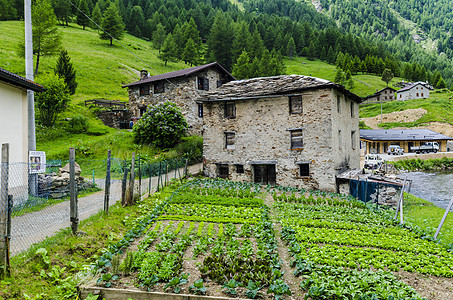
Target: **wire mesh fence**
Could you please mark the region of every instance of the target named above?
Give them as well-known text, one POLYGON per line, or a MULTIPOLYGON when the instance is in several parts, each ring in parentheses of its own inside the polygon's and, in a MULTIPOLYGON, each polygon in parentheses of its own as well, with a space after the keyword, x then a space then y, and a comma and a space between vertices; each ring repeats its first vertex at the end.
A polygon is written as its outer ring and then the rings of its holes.
MULTIPOLYGON (((70 175, 68 161, 57 160, 59 161, 48 161, 45 165, 41 165, 41 174, 29 174, 34 165, 29 163, 1 163, 0 218, 0 251, 9 244, 9 253, 15 255, 27 249, 33 244, 41 241, 63 228, 71 226, 70 213, 70 175), (7 222, 10 215, 11 221, 7 222)), ((83 220, 105 208, 105 192, 107 172, 107 160, 76 160, 75 176, 78 198, 78 219, 83 220)), ((134 194, 142 194, 151 193, 169 182, 174 178, 180 179, 184 177, 187 160, 179 158, 153 163, 143 162, 137 157, 134 168, 134 194)), ((131 161, 112 158, 110 170, 109 206, 113 205, 125 196, 124 181, 131 181, 131 161)))

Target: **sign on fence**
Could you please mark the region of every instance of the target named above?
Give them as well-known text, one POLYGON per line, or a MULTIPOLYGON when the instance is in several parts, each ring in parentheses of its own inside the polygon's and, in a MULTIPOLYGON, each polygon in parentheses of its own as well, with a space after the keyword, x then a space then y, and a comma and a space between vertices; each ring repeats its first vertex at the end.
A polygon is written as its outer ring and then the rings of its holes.
POLYGON ((41 151, 29 151, 29 174, 34 174, 45 173, 46 169, 46 157, 45 152, 41 151))

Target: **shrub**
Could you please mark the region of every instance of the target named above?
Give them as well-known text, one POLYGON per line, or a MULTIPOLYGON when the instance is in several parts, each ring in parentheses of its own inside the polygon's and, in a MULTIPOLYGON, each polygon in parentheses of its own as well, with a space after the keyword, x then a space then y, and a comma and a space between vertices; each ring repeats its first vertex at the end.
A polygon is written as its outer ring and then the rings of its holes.
POLYGON ((71 133, 82 133, 87 131, 88 127, 88 118, 84 116, 80 115, 79 115, 72 117, 68 122, 68 126, 67 131, 71 133))
POLYGON ((159 103, 153 106, 149 106, 147 110, 142 117, 133 127, 134 143, 143 144, 153 145, 160 148, 171 148, 175 146, 185 134, 188 127, 187 123, 179 109, 175 104, 167 101, 159 103))
POLYGON ((198 136, 189 136, 191 137, 186 137, 182 138, 182 142, 176 146, 175 150, 176 150, 179 155, 189 160, 189 164, 197 163, 202 161, 203 147, 203 141, 202 137, 198 136))

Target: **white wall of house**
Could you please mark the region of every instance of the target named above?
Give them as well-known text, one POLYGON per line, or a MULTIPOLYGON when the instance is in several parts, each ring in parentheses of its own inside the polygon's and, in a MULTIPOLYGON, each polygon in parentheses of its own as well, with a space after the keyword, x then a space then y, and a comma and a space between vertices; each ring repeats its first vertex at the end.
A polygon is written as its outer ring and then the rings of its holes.
POLYGON ((414 99, 425 98, 429 98, 429 92, 430 90, 428 88, 421 84, 417 84, 410 89, 403 91, 397 91, 397 98, 396 100, 404 101, 414 99))
POLYGON ((0 144, 6 143, 10 144, 9 149, 10 147, 9 159, 12 163, 28 161, 28 124, 27 101, 27 91, 0 81, 0 144))

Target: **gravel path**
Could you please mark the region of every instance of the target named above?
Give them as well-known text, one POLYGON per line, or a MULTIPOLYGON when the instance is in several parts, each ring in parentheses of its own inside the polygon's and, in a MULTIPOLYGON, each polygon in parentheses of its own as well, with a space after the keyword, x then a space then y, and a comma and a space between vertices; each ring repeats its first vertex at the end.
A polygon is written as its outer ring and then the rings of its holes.
MULTIPOLYGON (((42 241, 46 238, 52 236, 60 230, 70 226, 69 209, 69 201, 65 201, 45 208, 41 211, 29 213, 22 216, 12 218, 11 239, 11 256, 26 250, 33 244, 42 241)), ((83 220, 103 210, 104 202, 104 191, 100 191, 78 199, 78 203, 79 221, 83 220)), ((121 199, 121 180, 112 180, 109 205, 111 206, 121 199)), ((143 196, 148 193, 149 185, 149 179, 143 179, 141 186, 141 192, 143 196)), ((198 164, 190 166, 188 172, 192 174, 198 173, 202 168, 202 164, 198 164)), ((152 177, 151 182, 152 192, 157 186, 158 177, 152 177)), ((103 180, 95 180, 100 188, 104 188, 105 184, 105 179, 103 180)), ((175 178, 175 172, 173 171, 168 173, 168 180, 175 178)), ((183 172, 181 167, 180 173, 182 176, 183 172)), ((180 175, 176 174, 177 178, 180 175)), ((139 184, 137 179, 136 184, 139 184)))

